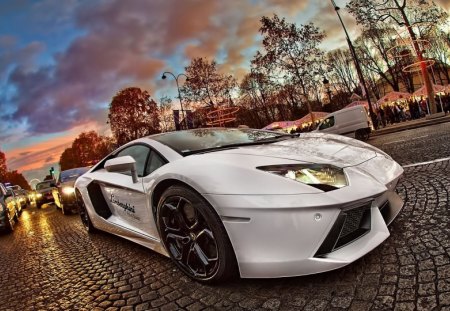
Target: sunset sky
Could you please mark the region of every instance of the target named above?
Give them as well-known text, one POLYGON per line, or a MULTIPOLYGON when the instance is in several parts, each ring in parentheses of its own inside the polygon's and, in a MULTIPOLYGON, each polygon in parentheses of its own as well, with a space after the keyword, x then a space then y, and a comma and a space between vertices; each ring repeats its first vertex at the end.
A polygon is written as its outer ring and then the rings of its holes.
MULTIPOLYGON (((276 14, 299 24, 312 21, 328 34, 323 45, 324 49, 333 49, 345 45, 344 34, 332 7, 330 1, 296 0, 229 0, 225 1, 203 0, 134 0, 127 1, 61 0, 1 0, 0 6, 0 150, 6 153, 9 169, 19 169, 28 180, 44 177, 52 165, 57 169, 60 154, 81 131, 95 130, 102 134, 109 134, 109 127, 106 123, 108 103, 117 91, 128 86, 136 86, 147 89, 158 102, 162 95, 174 96, 175 83, 171 80, 161 80, 162 71, 183 72, 192 57, 214 58, 221 65, 220 70, 235 75, 238 80, 249 68, 251 58, 260 47, 259 18, 276 14)), ((342 14, 353 38, 357 35, 354 19, 343 9, 342 14)), ((446 9, 450 10, 450 0, 435 1, 446 9)), ((344 8, 346 1, 337 0, 337 4, 344 8)))

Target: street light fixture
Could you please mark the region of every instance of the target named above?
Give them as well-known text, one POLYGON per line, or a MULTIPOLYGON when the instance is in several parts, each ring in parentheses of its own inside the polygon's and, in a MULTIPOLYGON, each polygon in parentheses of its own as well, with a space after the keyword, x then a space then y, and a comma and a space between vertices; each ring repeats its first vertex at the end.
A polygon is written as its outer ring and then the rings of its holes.
POLYGON ((323 81, 323 84, 325 88, 326 92, 328 96, 329 101, 330 105, 332 101, 331 96, 331 92, 329 80, 325 77, 324 76, 322 83, 323 81))
MULTIPOLYGON (((167 78, 166 74, 172 76, 174 79, 175 80, 178 92, 178 96, 180 104, 183 121, 186 122, 185 117, 182 100, 179 84, 178 79, 181 77, 179 76, 183 76, 187 79, 184 81, 188 81, 189 79, 186 74, 182 73, 179 74, 175 76, 172 72, 169 72, 167 71, 163 73, 161 78, 164 80, 167 78)), ((181 121, 180 125, 183 129, 182 123, 181 121)))

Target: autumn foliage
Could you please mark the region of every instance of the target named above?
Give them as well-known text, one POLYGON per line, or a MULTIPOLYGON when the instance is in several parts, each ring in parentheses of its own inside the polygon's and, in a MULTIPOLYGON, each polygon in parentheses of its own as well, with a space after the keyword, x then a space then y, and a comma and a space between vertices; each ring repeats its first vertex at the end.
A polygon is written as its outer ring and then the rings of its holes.
POLYGON ((95 164, 107 155, 114 149, 115 145, 112 138, 100 135, 93 131, 88 132, 83 132, 75 139, 70 148, 65 149, 61 155, 59 163, 62 171, 73 168, 90 166, 95 164))
POLYGON ((108 120, 114 137, 119 145, 122 145, 130 141, 146 136, 160 132, 160 124, 159 111, 156 102, 151 98, 149 93, 146 91, 136 87, 129 87, 118 92, 112 99, 109 109, 108 120))

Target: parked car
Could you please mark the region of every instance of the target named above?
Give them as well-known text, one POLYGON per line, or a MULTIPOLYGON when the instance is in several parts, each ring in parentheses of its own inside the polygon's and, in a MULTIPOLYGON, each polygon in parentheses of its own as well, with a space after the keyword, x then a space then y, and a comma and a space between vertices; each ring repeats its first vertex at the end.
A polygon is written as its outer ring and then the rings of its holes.
POLYGON ((364 106, 359 105, 336 111, 326 116, 319 124, 314 132, 319 132, 343 135, 365 141, 369 139, 371 131, 371 122, 366 109, 364 106))
POLYGON ((324 272, 348 265, 373 250, 390 236, 388 226, 403 208, 403 200, 394 190, 403 172, 403 168, 384 152, 363 142, 343 136, 320 133, 305 133, 300 136, 253 129, 219 128, 204 128, 199 129, 158 134, 132 141, 113 152, 76 180, 75 189, 79 201, 81 220, 87 232, 103 230, 141 244, 167 256, 188 276, 200 282, 214 282, 236 275, 247 278, 265 278, 295 276, 324 272))
POLYGON ((0 183, 0 229, 7 232, 10 232, 14 230, 14 227, 17 222, 19 218, 19 213, 16 207, 16 201, 13 196, 12 191, 7 189, 4 185, 0 183))
POLYGON ((89 167, 81 167, 79 168, 75 168, 63 171, 60 173, 57 184, 57 188, 53 191, 55 203, 59 209, 61 209, 62 214, 74 213, 78 212, 78 206, 76 198, 75 193, 74 185, 77 178, 85 173, 89 170, 89 167))
POLYGON ((37 208, 41 208, 43 204, 48 203, 54 202, 55 200, 54 199, 53 192, 56 188, 56 183, 52 180, 48 180, 38 183, 36 186, 36 197, 35 199, 37 208))
POLYGON ((29 203, 28 197, 25 190, 20 187, 21 186, 15 185, 7 188, 12 190, 17 203, 19 206, 21 211, 24 207, 25 209, 29 203))

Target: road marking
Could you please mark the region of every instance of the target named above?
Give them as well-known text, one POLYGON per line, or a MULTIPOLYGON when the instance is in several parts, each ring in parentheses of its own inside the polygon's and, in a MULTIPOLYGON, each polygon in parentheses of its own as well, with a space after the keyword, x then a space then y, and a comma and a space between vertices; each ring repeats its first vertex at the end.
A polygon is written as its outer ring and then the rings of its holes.
POLYGON ((430 161, 417 163, 406 165, 403 166, 403 168, 413 167, 425 165, 436 163, 447 161, 449 161, 450 159, 450 157, 446 157, 448 158, 443 158, 430 161))
POLYGON ((421 136, 415 137, 415 139, 428 137, 430 135, 423 135, 421 136))
POLYGON ((386 145, 400 142, 404 142, 407 140, 395 140, 397 141, 392 141, 387 143, 383 143, 383 145, 386 145))
MULTIPOLYGON (((403 140, 398 140, 385 143, 383 143, 383 145, 387 145, 401 142, 405 142, 407 140, 405 139, 401 139, 403 140)), ((425 138, 429 136, 430 135, 423 135, 421 136, 416 137, 413 139, 416 139, 425 138)))

